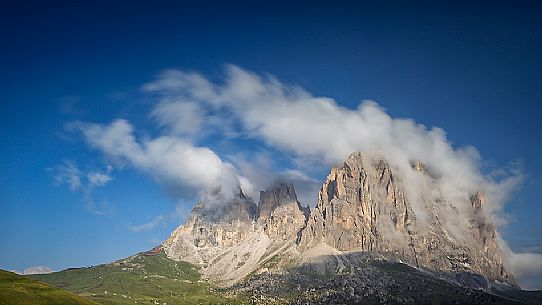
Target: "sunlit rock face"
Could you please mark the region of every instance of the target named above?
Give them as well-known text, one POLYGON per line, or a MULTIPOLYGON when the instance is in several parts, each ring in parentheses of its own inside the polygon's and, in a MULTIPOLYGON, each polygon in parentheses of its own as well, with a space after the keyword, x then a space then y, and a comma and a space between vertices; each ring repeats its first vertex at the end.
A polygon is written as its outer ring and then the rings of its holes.
POLYGON ((193 209, 190 216, 186 222, 171 233, 170 237, 163 244, 165 250, 169 257, 194 263, 204 263, 209 260, 212 256, 222 248, 231 247, 240 243, 245 240, 250 233, 254 231, 253 221, 256 213, 256 206, 253 201, 240 192, 237 197, 227 204, 222 206, 214 207, 206 207, 204 203, 198 203, 193 209))
POLYGON ((264 230, 271 238, 284 240, 295 239, 302 228, 304 227, 308 210, 301 206, 297 198, 293 184, 282 183, 277 183, 273 186, 260 193, 260 199, 258 209, 258 222, 264 226, 264 230))
POLYGON ((357 249, 365 251, 390 250, 394 247, 390 245, 393 241, 400 243, 402 234, 410 230, 415 219, 412 209, 406 200, 403 191, 396 186, 396 180, 387 164, 383 161, 363 160, 361 154, 356 153, 349 156, 342 168, 333 168, 325 181, 319 194, 316 208, 312 211, 306 228, 301 234, 300 248, 305 249, 322 242, 339 250, 345 251, 357 249))
POLYGON ((293 185, 284 183, 278 183, 261 192, 259 205, 257 207, 250 198, 246 198, 242 193, 232 201, 215 208, 206 208, 202 202, 196 205, 186 223, 177 228, 163 244, 164 249, 168 257, 178 260, 184 260, 201 265, 203 274, 209 278, 225 284, 235 283, 260 267, 261 263, 280 252, 290 249, 295 248, 298 235, 305 223, 307 211, 300 206, 293 185))
POLYGON ((262 219, 264 220, 268 219, 276 208, 282 205, 284 205, 292 202, 297 204, 297 196, 294 189, 293 185, 282 182, 278 182, 273 186, 265 190, 260 192, 260 199, 258 207, 258 219, 262 219))
POLYGON ((485 214, 486 198, 481 192, 465 197, 469 204, 467 211, 459 211, 438 188, 429 170, 421 162, 412 161, 408 175, 394 168, 381 158, 371 154, 352 153, 341 167, 332 168, 318 195, 316 207, 312 210, 302 207, 298 201, 293 185, 283 182, 278 182, 260 193, 258 206, 241 192, 235 199, 216 208, 206 208, 203 203, 196 205, 186 223, 175 230, 163 244, 165 251, 170 258, 192 262, 201 265, 204 276, 227 285, 236 283, 250 274, 291 272, 294 268, 319 262, 319 270, 342 272, 346 267, 353 271, 356 267, 356 261, 347 261, 350 253, 364 253, 383 259, 402 262, 418 268, 430 271, 457 283, 471 287, 486 287, 495 281, 507 283, 512 286, 516 286, 515 282, 504 266, 497 242, 496 228, 485 214), (413 174, 422 186, 417 187, 418 196, 409 196, 407 176, 413 174))
POLYGON ((365 156, 359 153, 352 153, 341 168, 332 168, 319 194, 317 206, 311 212, 306 228, 302 231, 299 246, 301 250, 309 249, 322 242, 342 251, 372 251, 396 258, 415 266, 446 272, 469 272, 481 274, 491 281, 496 280, 515 285, 514 279, 505 269, 497 242, 496 228, 483 214, 485 198, 480 192, 470 197, 472 207, 471 216, 465 227, 452 225, 460 222, 459 214, 432 185, 433 181, 425 167, 420 162, 413 162, 412 170, 419 172, 427 186, 428 194, 422 194, 417 210, 423 207, 423 221, 417 221, 416 210, 407 198, 402 178, 396 175, 387 162, 373 156, 365 156))

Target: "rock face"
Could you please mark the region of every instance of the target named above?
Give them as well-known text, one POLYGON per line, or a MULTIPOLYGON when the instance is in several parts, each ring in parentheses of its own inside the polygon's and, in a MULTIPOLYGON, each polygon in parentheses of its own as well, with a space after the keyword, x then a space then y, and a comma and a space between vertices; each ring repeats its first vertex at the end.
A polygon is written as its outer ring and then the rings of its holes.
MULTIPOLYGON (((333 168, 319 193, 317 206, 312 211, 299 243, 301 251, 312 248, 320 243, 324 243, 341 251, 371 251, 380 253, 391 258, 395 258, 414 266, 445 272, 462 274, 467 273, 481 274, 491 281, 497 280, 515 285, 514 279, 505 269, 497 242, 496 228, 482 217, 484 201, 484 196, 479 193, 471 196, 472 207, 470 225, 465 232, 448 224, 455 215, 450 215, 449 206, 438 193, 428 194, 422 203, 425 212, 423 222, 418 223, 413 206, 408 200, 400 178, 395 176, 391 168, 385 161, 352 153, 341 168, 333 168)), ((432 180, 422 163, 415 162, 411 168, 424 176, 425 182, 431 186, 432 180)), ((485 287, 488 283, 476 283, 485 287)))
POLYGON ((322 273, 351 271, 352 275, 359 264, 354 253, 407 264, 459 284, 470 287, 489 287, 495 280, 516 287, 513 277, 506 271, 497 242, 496 227, 484 217, 485 196, 481 193, 472 194, 464 226, 456 222, 464 217, 437 191, 429 170, 420 162, 411 162, 411 170, 429 191, 415 201, 409 200, 404 175, 399 175, 385 160, 371 155, 352 153, 341 167, 333 168, 319 192, 316 207, 310 211, 299 204, 292 184, 279 183, 261 192, 258 207, 241 193, 237 198, 218 209, 207 208, 201 203, 196 206, 186 224, 178 227, 162 245, 170 258, 192 262, 200 265, 205 276, 229 286, 251 274, 294 272, 300 268, 311 268, 322 273))
POLYGON ((165 251, 170 258, 188 261, 192 263, 201 264, 207 262, 219 249, 231 247, 237 245, 245 240, 254 230, 253 224, 256 211, 256 206, 253 201, 245 196, 241 191, 239 195, 226 205, 218 207, 206 207, 204 203, 198 203, 193 209, 191 215, 185 224, 173 231, 170 236, 163 244, 165 251))
POLYGON ((260 192, 260 199, 258 209, 258 220, 263 226, 265 231, 271 238, 284 240, 295 239, 300 231, 305 226, 306 216, 309 211, 301 206, 297 198, 293 185, 284 183, 278 183, 272 187, 260 192))
POLYGON ((185 224, 177 228, 162 245, 168 257, 178 260, 184 260, 201 266, 203 274, 209 278, 225 284, 232 284, 259 268, 261 263, 273 257, 279 251, 283 251, 289 248, 295 247, 295 242, 301 229, 305 223, 305 211, 300 205, 292 185, 284 183, 278 183, 259 194, 261 198, 257 207, 251 199, 245 197, 242 192, 232 201, 218 208, 206 208, 203 203, 198 203, 194 208, 190 217, 185 224))
POLYGON ((282 205, 292 202, 297 202, 297 196, 294 189, 293 185, 280 182, 260 193, 260 199, 258 209, 258 219, 268 219, 276 208, 282 205))

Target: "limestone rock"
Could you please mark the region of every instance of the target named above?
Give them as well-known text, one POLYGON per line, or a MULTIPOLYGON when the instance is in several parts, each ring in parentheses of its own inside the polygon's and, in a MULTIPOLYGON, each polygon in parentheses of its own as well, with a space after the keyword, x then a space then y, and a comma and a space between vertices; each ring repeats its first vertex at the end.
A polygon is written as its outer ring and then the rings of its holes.
MULTIPOLYGON (((513 278, 506 270, 497 241, 496 227, 485 215, 486 197, 481 193, 473 194, 465 211, 459 211, 438 188, 430 169, 420 162, 412 162, 407 174, 394 168, 379 156, 357 152, 351 154, 341 167, 332 168, 319 193, 316 207, 310 211, 302 207, 298 201, 293 185, 280 182, 261 192, 258 206, 241 192, 234 200, 216 207, 206 207, 203 202, 195 206, 187 223, 177 228, 162 245, 169 258, 192 262, 201 266, 205 277, 227 285, 238 282, 249 274, 273 273, 286 273, 295 268, 307 265, 318 266, 316 272, 340 272, 359 269, 357 256, 404 263, 468 287, 487 288, 496 280, 517 288, 513 278), (415 177, 421 192, 419 197, 410 196, 407 177, 415 177)), ((469 201, 469 197, 466 193, 465 200, 469 201)))
MULTIPOLYGON (((407 198, 405 189, 400 178, 396 176, 388 163, 374 156, 365 156, 359 153, 352 153, 341 168, 333 168, 327 178, 319 194, 317 206, 312 211, 299 242, 300 251, 305 251, 322 243, 342 251, 368 251, 381 253, 390 258, 395 258, 417 267, 449 273, 475 273, 483 275, 491 282, 495 280, 515 285, 514 279, 505 269, 497 242, 495 226, 482 217, 484 197, 481 193, 471 197, 473 212, 468 231, 453 232, 447 224, 454 216, 449 214, 457 213, 440 195, 429 192, 417 206, 424 206, 424 221, 418 221, 414 212, 415 208, 407 198)), ((424 174, 424 178, 430 189, 432 181, 425 166, 418 162, 413 162, 412 169, 424 174)))
POLYGON ((164 249, 167 255, 172 258, 185 260, 194 263, 205 263, 218 251, 222 248, 235 246, 247 238, 254 230, 253 224, 256 212, 256 206, 253 201, 245 196, 241 191, 236 198, 230 202, 222 206, 216 207, 206 207, 204 203, 198 203, 193 209, 191 215, 185 224, 178 227, 163 244, 164 249))
POLYGON ((233 201, 218 207, 207 208, 204 203, 200 203, 195 206, 190 217, 185 224, 177 228, 163 244, 164 249, 169 258, 188 261, 201 266, 203 275, 212 280, 224 285, 233 284, 257 269, 266 261, 281 251, 295 247, 295 242, 301 229, 304 227, 306 211, 300 206, 292 184, 279 183, 261 192, 261 199, 257 208, 251 199, 245 197, 242 192, 233 201))
POLYGON ((283 182, 278 182, 273 185, 265 190, 260 192, 260 199, 258 207, 258 219, 268 219, 276 208, 282 205, 292 202, 297 202, 297 196, 294 189, 293 185, 283 182))
POLYGON ((306 216, 306 210, 300 204, 292 184, 278 183, 264 191, 260 192, 259 213, 258 221, 263 223, 265 232, 273 238, 287 240, 297 238, 298 234, 305 224, 306 216))

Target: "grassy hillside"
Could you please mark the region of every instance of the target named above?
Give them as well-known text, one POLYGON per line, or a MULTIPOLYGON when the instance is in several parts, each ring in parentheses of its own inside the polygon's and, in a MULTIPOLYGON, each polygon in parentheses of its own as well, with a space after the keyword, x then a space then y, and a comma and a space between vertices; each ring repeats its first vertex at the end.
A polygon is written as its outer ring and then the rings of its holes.
POLYGON ((86 268, 70 269, 54 273, 42 275, 32 275, 31 277, 88 298, 94 301, 105 304, 164 304, 231 304, 242 303, 237 299, 229 298, 213 289, 209 284, 201 279, 199 273, 193 265, 185 262, 176 262, 167 258, 161 250, 152 251, 143 253, 113 263, 86 268))
POLYGON ((96 303, 84 298, 47 284, 19 275, 6 271, 0 270, 0 305, 26 305, 31 304, 50 305, 54 304, 63 305, 97 305, 96 303))

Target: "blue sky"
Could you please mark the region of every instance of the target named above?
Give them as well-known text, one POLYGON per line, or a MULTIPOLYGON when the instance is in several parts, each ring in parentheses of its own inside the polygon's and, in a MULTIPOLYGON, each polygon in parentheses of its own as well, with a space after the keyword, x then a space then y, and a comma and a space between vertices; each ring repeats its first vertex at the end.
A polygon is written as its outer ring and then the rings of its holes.
MULTIPOLYGON (((1 242, 0 269, 22 269, 35 265, 48 265, 54 269, 103 263, 148 249, 167 237, 191 208, 197 192, 125 160, 111 160, 111 154, 90 145, 73 122, 106 126, 119 119, 128 121, 139 141, 158 138, 167 130, 151 114, 161 97, 142 89, 144 85, 163 79, 162 70, 196 71, 211 83, 220 84, 226 80, 228 63, 265 78, 268 72, 288 86, 300 86, 314 97, 328 96, 345 109, 355 109, 362 100, 375 100, 392 118, 410 118, 429 127, 441 127, 454 147, 475 146, 482 158, 480 165, 485 173, 501 168, 521 168, 524 180, 504 208, 510 224, 500 229, 513 250, 542 253, 542 226, 539 220, 542 210, 538 194, 542 181, 541 141, 542 89, 542 32, 541 7, 532 2, 494 4, 478 3, 435 4, 431 2, 413 4, 407 1, 390 4, 325 5, 279 4, 258 5, 247 3, 225 4, 205 3, 198 7, 169 2, 152 5, 143 3, 85 4, 72 2, 51 4, 37 3, 4 8, 0 14, 0 64, 2 68, 0 87, 0 204, 1 242), (76 166, 81 177, 81 186, 72 187, 58 176, 70 164, 76 166), (92 174, 106 175, 108 181, 89 183, 85 177, 92 174)), ((221 158, 239 167, 239 152, 253 164, 269 163, 268 170, 274 172, 298 171, 318 182, 324 179, 328 168, 300 166, 294 147, 275 144, 270 137, 232 136, 211 132, 188 142, 200 147, 208 147, 221 158)))

